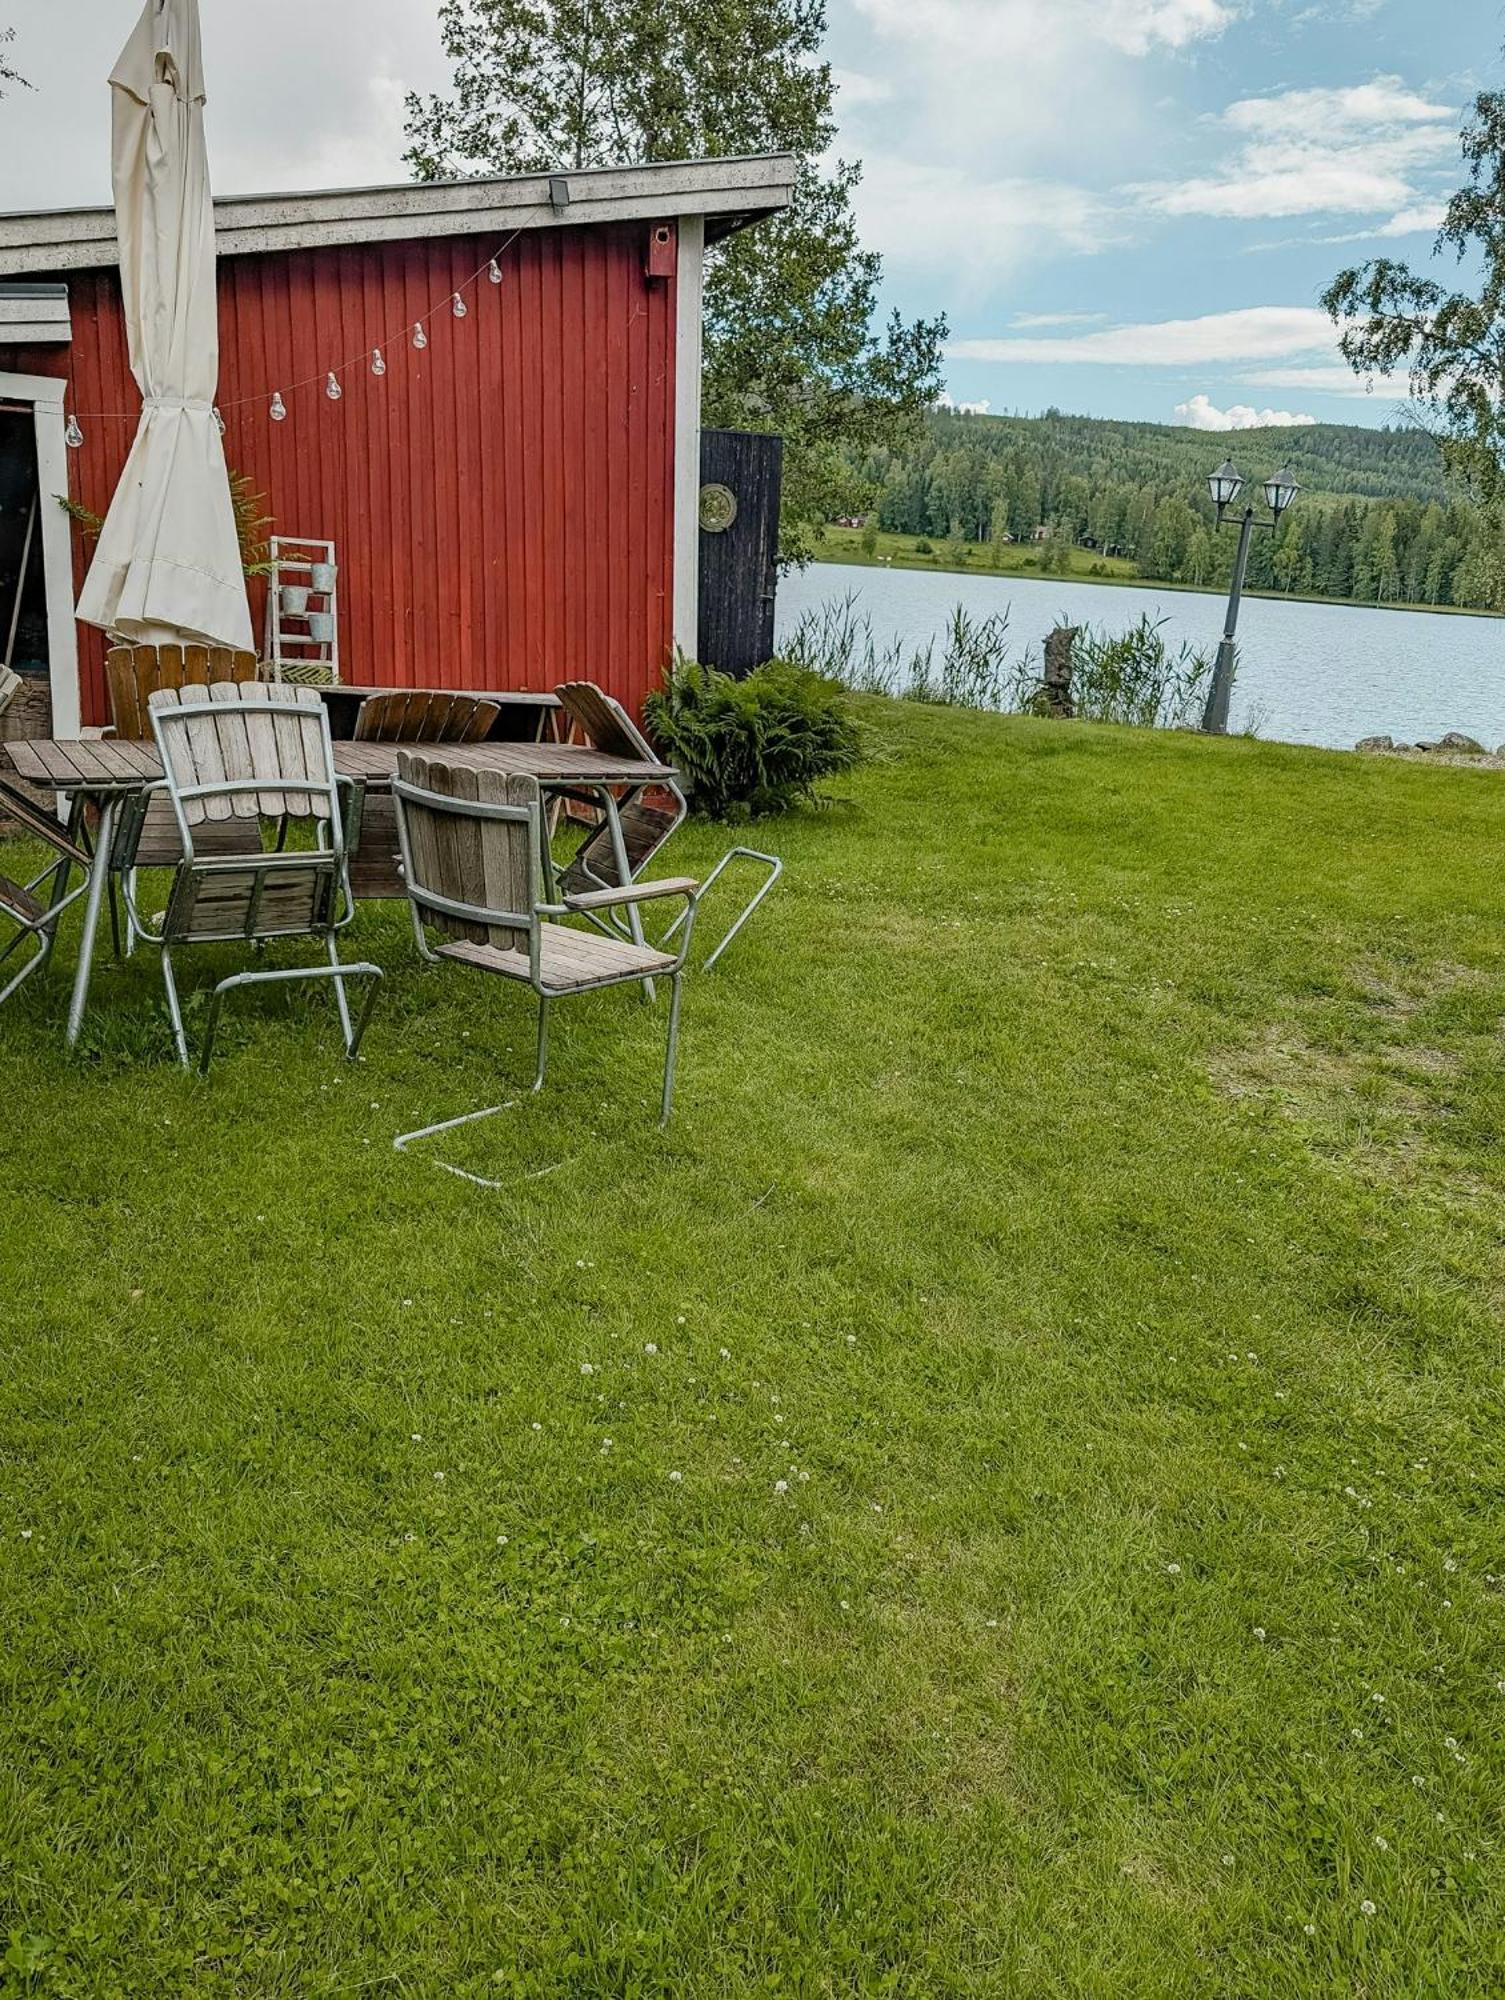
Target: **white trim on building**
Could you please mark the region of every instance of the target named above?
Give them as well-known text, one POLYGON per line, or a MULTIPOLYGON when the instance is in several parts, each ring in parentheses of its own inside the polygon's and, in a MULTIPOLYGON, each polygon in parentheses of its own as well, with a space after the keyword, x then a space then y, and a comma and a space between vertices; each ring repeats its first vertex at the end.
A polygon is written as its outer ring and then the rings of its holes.
MULTIPOLYGON (((777 154, 750 158, 593 169, 567 173, 220 199, 215 202, 218 250, 221 257, 454 235, 495 234, 498 238, 522 230, 694 217, 704 220, 709 241, 789 205, 797 167, 792 155, 777 154)), ((0 277, 108 267, 118 260, 114 210, 99 208, 0 214, 0 277)))
POLYGON ((65 432, 64 381, 59 378, 0 372, 0 401, 29 404, 33 409, 39 481, 39 509, 47 611, 49 664, 53 710, 52 733, 58 738, 77 737, 81 720, 77 634, 74 616, 73 577, 70 519, 57 500, 69 494, 69 466, 65 432))
POLYGON ((703 216, 681 216, 678 225, 674 519, 674 566, 673 636, 675 647, 691 659, 698 657, 700 531, 702 362, 705 226, 703 216))

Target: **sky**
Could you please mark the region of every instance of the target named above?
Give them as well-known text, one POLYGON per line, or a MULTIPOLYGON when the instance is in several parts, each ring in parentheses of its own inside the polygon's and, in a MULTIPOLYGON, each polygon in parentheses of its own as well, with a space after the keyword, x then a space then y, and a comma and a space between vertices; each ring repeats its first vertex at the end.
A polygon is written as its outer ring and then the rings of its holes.
MULTIPOLYGON (((858 212, 865 240, 885 256, 885 307, 950 319, 946 392, 959 405, 1001 410, 1061 409, 1227 430, 1262 421, 1387 422, 1399 413, 1395 388, 1367 393, 1342 364, 1318 297, 1341 266, 1381 255, 1428 261, 1442 202, 1461 179, 1457 133, 1472 95, 1505 79, 1505 0, 828 0, 841 129, 837 152, 865 164, 858 212)), ((401 181, 404 91, 445 86, 435 0, 202 0, 214 185, 223 194, 401 181)), ((0 209, 58 207, 108 200, 108 71, 139 11, 139 0, 0 0, 0 21, 17 29, 10 56, 35 87, 0 102, 0 209)))

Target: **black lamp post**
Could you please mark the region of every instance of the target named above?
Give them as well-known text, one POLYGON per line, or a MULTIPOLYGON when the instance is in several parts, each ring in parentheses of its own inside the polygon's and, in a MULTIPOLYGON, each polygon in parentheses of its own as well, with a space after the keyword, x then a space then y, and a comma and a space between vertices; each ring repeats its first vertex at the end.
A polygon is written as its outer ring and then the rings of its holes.
MULTIPOLYGON (((1225 628, 1204 713, 1202 729, 1207 733, 1226 733, 1235 667, 1237 624, 1254 530, 1260 528, 1273 531, 1300 489, 1291 473, 1283 467, 1264 483, 1264 496, 1270 518, 1259 518, 1252 502, 1243 511, 1239 545, 1233 571, 1225 628)), ((1235 507, 1246 486, 1246 480, 1229 459, 1209 477, 1209 488, 1216 511, 1217 526, 1221 528, 1229 511, 1235 507)))

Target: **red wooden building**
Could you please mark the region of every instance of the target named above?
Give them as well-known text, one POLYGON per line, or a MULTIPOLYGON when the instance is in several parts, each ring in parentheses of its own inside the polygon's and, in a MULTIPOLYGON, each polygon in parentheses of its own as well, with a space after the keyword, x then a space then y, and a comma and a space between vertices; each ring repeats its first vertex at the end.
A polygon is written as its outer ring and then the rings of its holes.
MULTIPOLYGON (((677 643, 696 650, 702 268, 706 244, 787 204, 794 163, 775 157, 218 201, 222 409, 229 465, 251 477, 279 534, 334 539, 340 555, 342 677, 370 685, 545 689, 570 676, 591 676, 636 709, 677 643), (269 414, 280 393, 287 420, 269 414)), ((103 513, 133 437, 140 400, 128 367, 111 209, 0 216, 0 492, 39 494, 26 577, 31 660, 50 680, 54 733, 107 723, 102 634, 75 624, 72 607, 88 553, 55 494, 103 513), (67 446, 73 418, 84 442, 67 446)))

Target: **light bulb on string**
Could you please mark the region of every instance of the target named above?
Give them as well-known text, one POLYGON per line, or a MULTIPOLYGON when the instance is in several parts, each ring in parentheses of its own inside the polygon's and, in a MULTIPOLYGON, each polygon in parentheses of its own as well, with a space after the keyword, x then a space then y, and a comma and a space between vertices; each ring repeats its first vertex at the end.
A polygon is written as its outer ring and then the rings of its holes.
POLYGON ((415 322, 412 338, 412 344, 415 349, 420 350, 426 349, 429 344, 428 337, 422 321, 415 322))
POLYGON ((374 376, 381 377, 387 374, 388 368, 381 349, 378 347, 373 353, 371 364, 371 372, 374 376))
POLYGON ((84 434, 75 413, 69 417, 65 433, 66 444, 70 448, 76 450, 81 449, 85 442, 84 434))
POLYGON ((280 391, 274 393, 270 406, 269 414, 272 420, 279 423, 286 420, 288 413, 287 408, 280 391))
POLYGON ((339 401, 343 395, 343 390, 335 373, 332 371, 328 374, 325 394, 332 401, 339 401))
POLYGON ((503 283, 503 273, 497 258, 493 257, 490 261, 488 275, 491 283, 498 286, 503 283))
POLYGON ((452 305, 453 316, 458 319, 466 317, 469 309, 461 293, 457 291, 453 296, 452 305))

